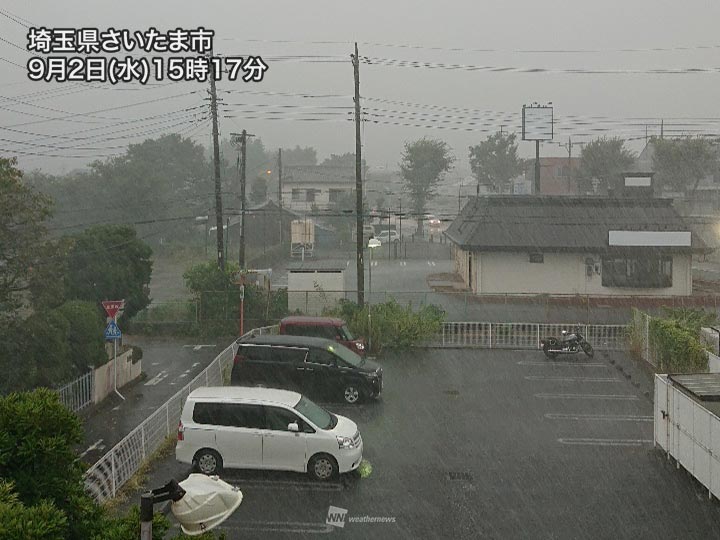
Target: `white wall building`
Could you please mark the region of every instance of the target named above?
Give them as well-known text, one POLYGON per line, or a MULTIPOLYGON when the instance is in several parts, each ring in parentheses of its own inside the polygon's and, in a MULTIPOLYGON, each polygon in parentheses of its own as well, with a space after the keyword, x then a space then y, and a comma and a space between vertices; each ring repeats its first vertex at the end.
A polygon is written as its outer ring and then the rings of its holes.
POLYGON ((355 187, 355 170, 347 167, 323 166, 289 166, 284 169, 282 194, 283 200, 283 207, 298 213, 310 212, 314 208, 321 210, 326 210, 334 203, 340 201, 343 197, 352 194, 355 187))
POLYGON ((302 314, 317 316, 322 315, 323 309, 335 307, 339 301, 345 297, 345 275, 346 261, 314 260, 292 262, 288 264, 288 309, 291 314, 299 310, 302 314))
POLYGON ((645 198, 593 198, 514 196, 490 196, 471 199, 446 233, 453 246, 455 269, 470 290, 478 294, 575 294, 599 296, 633 295, 652 296, 683 296, 692 294, 691 254, 708 251, 705 245, 686 225, 674 209, 670 200, 645 198))

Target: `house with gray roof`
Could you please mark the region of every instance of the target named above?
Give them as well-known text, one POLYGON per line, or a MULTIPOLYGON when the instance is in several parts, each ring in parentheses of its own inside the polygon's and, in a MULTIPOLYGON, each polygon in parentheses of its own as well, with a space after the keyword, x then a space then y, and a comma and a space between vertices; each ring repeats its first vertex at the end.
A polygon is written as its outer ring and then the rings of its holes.
POLYGON ((289 166, 283 169, 283 183, 282 194, 284 207, 299 213, 310 212, 313 208, 321 210, 328 209, 334 202, 338 202, 345 196, 353 193, 355 186, 355 170, 351 167, 316 165, 318 166, 289 166))
POLYGON ((692 255, 709 251, 701 239, 694 234, 674 208, 671 200, 645 197, 589 197, 585 198, 554 196, 487 196, 471 198, 445 233, 452 246, 455 269, 469 289, 478 294, 524 293, 529 294, 577 294, 602 296, 625 295, 659 296, 690 295, 692 291, 692 255))

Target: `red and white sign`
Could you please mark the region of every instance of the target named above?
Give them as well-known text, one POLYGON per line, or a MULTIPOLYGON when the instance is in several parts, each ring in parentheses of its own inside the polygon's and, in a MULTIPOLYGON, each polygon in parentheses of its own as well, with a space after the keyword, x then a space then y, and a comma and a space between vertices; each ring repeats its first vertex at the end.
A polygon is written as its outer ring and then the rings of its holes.
POLYGON ((124 307, 124 301, 122 300, 120 301, 103 301, 102 304, 107 314, 110 318, 114 318, 118 311, 124 307))

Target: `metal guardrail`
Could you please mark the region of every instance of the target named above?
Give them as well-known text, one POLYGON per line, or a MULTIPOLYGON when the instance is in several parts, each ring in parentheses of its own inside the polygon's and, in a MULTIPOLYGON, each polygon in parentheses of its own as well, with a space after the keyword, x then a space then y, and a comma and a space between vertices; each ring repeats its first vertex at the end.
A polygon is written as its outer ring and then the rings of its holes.
MULTIPOLYGON (((517 323, 460 322, 444 322, 440 333, 425 345, 433 347, 465 347, 488 348, 525 349, 539 349, 541 340, 551 336, 559 336, 563 329, 571 332, 579 326, 575 324, 517 323)), ((627 348, 627 339, 628 329, 627 325, 579 325, 582 333, 594 348, 600 350, 620 350, 627 348)))
POLYGON ((73 381, 55 390, 59 397, 61 402, 71 411, 75 413, 94 403, 94 370, 91 370, 73 381))
MULTIPOLYGON (((143 462, 158 450, 167 437, 176 432, 183 406, 189 394, 197 388, 205 386, 222 386, 229 377, 229 370, 232 365, 236 347, 234 342, 218 355, 205 369, 134 429, 85 472, 85 488, 98 503, 102 503, 116 496, 121 487, 138 471, 143 462)), ((277 333, 279 327, 275 326, 253 329, 242 337, 277 333)))

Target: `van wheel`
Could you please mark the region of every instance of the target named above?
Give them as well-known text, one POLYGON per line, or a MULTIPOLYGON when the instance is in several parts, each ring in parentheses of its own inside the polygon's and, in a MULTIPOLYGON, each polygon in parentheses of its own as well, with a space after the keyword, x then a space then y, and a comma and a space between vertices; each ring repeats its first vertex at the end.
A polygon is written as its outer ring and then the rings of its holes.
POLYGON ((222 459, 216 451, 209 449, 203 449, 196 454, 193 462, 195 469, 201 473, 208 475, 217 475, 222 469, 222 459))
POLYGON ((343 398, 346 403, 351 404, 355 404, 363 400, 363 390, 358 384, 354 383, 347 383, 343 389, 343 398))
POLYGON ((308 464, 308 473, 314 480, 325 481, 332 479, 338 474, 338 466, 336 460, 331 456, 327 454, 318 454, 311 458, 308 464))

